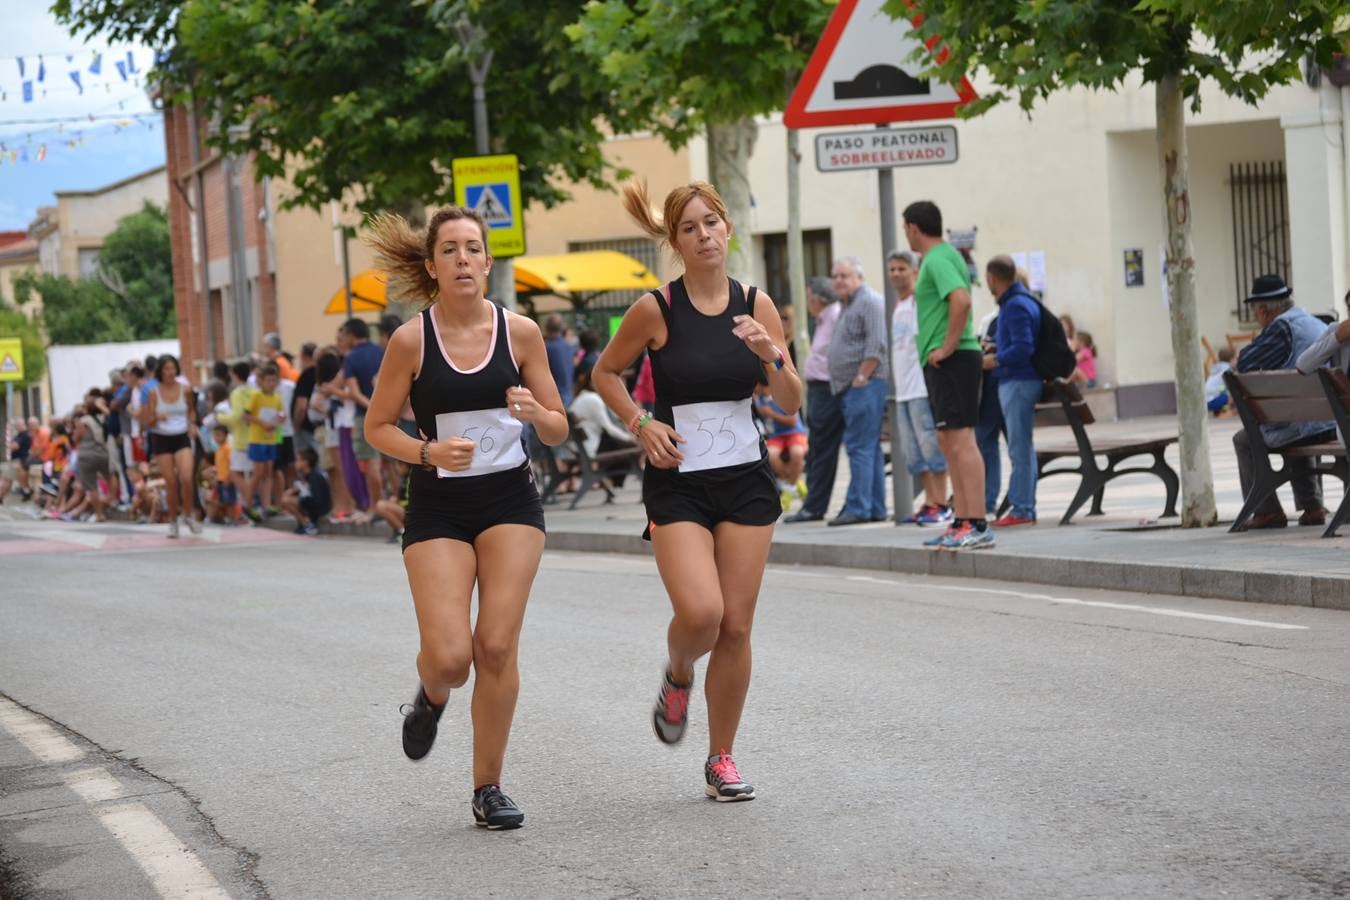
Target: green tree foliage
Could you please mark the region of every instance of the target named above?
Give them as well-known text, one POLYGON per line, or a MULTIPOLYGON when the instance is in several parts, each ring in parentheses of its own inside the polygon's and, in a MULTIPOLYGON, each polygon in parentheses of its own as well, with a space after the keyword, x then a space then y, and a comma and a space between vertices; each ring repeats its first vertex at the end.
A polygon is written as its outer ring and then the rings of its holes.
POLYGON ((1188 527, 1211 525, 1217 518, 1211 475, 1195 309, 1195 263, 1192 243, 1184 101, 1199 109, 1201 83, 1209 79, 1227 94, 1254 105, 1275 85, 1297 81, 1306 58, 1325 66, 1346 43, 1350 4, 1343 0, 1029 0, 888 0, 887 11, 895 17, 921 15, 920 38, 943 41, 948 52, 929 62, 930 74, 947 81, 982 68, 996 86, 961 113, 976 116, 998 103, 1014 98, 1024 111, 1060 89, 1079 87, 1113 91, 1134 75, 1155 86, 1159 159, 1167 224, 1168 283, 1181 438, 1182 524, 1188 527))
POLYGON ((996 85, 963 113, 976 116, 998 103, 1014 98, 1024 111, 1060 89, 1078 86, 1110 90, 1121 86, 1131 73, 1139 73, 1147 83, 1157 83, 1167 74, 1177 75, 1183 94, 1198 111, 1200 82, 1210 79, 1226 93, 1252 104, 1263 98, 1272 86, 1298 80, 1303 61, 1311 56, 1324 65, 1345 46, 1350 5, 1346 0, 1087 0, 1034 0, 1012 3, 1001 0, 888 0, 886 10, 896 18, 922 13, 918 34, 925 39, 941 39, 949 53, 939 62, 923 57, 940 79, 951 81, 980 67, 996 85))
POLYGON ((220 121, 209 142, 229 152, 255 152, 258 175, 290 178, 298 190, 283 205, 316 208, 352 189, 357 205, 366 211, 454 200, 448 172, 454 157, 474 155, 472 85, 455 25, 467 17, 486 31, 483 47, 495 53, 486 88, 493 152, 515 152, 522 160, 522 189, 527 199, 552 204, 567 198, 557 184, 562 179, 607 186, 597 116, 610 102, 603 80, 579 64, 562 30, 582 12, 579 0, 545 3, 524 0, 395 2, 360 0, 323 4, 258 0, 224 3, 214 0, 56 0, 53 11, 74 33, 116 40, 138 40, 167 50, 160 68, 161 84, 174 100, 191 98, 220 121))
POLYGON ((98 280, 75 280, 62 276, 31 272, 16 277, 13 282, 16 298, 20 305, 25 305, 36 295, 41 298, 42 309, 40 319, 50 343, 61 345, 97 343, 134 340, 135 334, 129 321, 121 311, 117 296, 98 280))
MULTIPOLYGON (((786 99, 786 86, 803 67, 833 8, 823 0, 750 0, 729 3, 718 0, 590 0, 581 19, 566 29, 579 51, 610 83, 615 103, 608 119, 617 131, 653 130, 676 149, 698 133, 707 132, 710 176, 727 202, 731 219, 748 231, 751 203, 748 166, 755 142, 754 116, 781 109, 786 99)), ((749 243, 734 239, 727 268, 738 277, 750 276, 749 243)))
POLYGON ((99 252, 99 280, 120 299, 119 309, 137 339, 171 337, 177 336, 172 277, 172 261, 169 222, 165 211, 147 201, 141 211, 122 218, 99 252))
POLYGON ((787 76, 802 70, 834 7, 823 0, 756 0, 731 4, 717 0, 590 0, 581 19, 566 29, 579 51, 609 79, 617 101, 610 120, 619 131, 653 130, 677 148, 711 123, 732 122, 781 109, 784 102, 787 76))

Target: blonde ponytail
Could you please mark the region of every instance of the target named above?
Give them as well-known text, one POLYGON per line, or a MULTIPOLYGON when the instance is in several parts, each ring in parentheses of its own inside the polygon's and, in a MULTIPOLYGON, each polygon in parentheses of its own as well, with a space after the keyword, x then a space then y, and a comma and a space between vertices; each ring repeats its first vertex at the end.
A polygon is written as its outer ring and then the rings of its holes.
POLYGON ((666 225, 659 221, 651 207, 646 179, 626 183, 622 188, 623 204, 631 219, 652 238, 660 240, 669 244, 670 239, 666 225))
POLYGON ((427 271, 425 263, 424 241, 402 216, 386 212, 374 215, 367 220, 364 242, 375 251, 376 267, 385 274, 390 296, 416 297, 430 303, 437 294, 437 282, 427 271))

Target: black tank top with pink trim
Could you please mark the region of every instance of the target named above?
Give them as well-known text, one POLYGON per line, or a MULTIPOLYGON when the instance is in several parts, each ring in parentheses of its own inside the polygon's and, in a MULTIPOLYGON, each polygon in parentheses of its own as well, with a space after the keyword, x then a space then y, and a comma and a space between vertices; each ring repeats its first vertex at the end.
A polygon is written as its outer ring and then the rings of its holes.
MULTIPOLYGON (((441 414, 506 407, 506 389, 521 384, 520 373, 512 353, 506 311, 494 304, 494 321, 491 341, 484 359, 473 369, 461 370, 452 363, 436 328, 431 308, 421 312, 422 342, 422 359, 420 369, 411 386, 410 401, 419 431, 426 437, 437 438, 436 417, 441 414)), ((449 479, 438 479, 433 470, 415 467, 412 479, 414 486, 432 489, 441 494, 459 492, 480 486, 485 487, 516 477, 521 470, 529 474, 527 461, 520 469, 449 479)))
MULTIPOLYGON (((738 281, 729 278, 729 300, 726 308, 717 315, 705 315, 694 306, 681 277, 671 282, 669 304, 661 290, 654 291, 667 328, 667 340, 660 349, 649 351, 656 398, 654 416, 661 422, 674 427, 673 407, 683 404, 747 399, 765 376, 760 359, 733 333, 735 315, 753 315, 757 289, 752 285, 747 292, 738 281)), ((657 478, 671 477, 700 482, 715 483, 734 479, 762 465, 768 456, 761 441, 761 462, 687 473, 650 467, 645 472, 657 478)))

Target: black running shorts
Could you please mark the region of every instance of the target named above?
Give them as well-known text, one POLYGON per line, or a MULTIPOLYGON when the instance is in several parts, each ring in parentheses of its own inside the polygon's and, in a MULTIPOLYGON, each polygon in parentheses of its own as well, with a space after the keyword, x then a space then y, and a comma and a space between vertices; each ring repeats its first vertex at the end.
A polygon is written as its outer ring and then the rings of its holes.
POLYGON ((777 521, 782 511, 776 479, 767 458, 739 468, 733 476, 712 480, 695 472, 693 477, 675 471, 646 467, 643 480, 643 498, 649 522, 642 538, 649 540, 653 528, 677 522, 693 522, 711 531, 721 521, 754 526, 771 525, 777 521))
POLYGON ((409 481, 409 497, 403 539, 403 550, 421 541, 437 539, 450 539, 472 544, 481 533, 497 525, 508 524, 528 525, 546 531, 542 505, 529 465, 517 469, 466 479, 437 477, 435 471, 419 467, 413 469, 409 481))
POLYGON ((923 365, 923 372, 935 428, 942 430, 973 428, 978 424, 982 369, 982 354, 975 350, 961 350, 946 359, 939 366, 923 365))

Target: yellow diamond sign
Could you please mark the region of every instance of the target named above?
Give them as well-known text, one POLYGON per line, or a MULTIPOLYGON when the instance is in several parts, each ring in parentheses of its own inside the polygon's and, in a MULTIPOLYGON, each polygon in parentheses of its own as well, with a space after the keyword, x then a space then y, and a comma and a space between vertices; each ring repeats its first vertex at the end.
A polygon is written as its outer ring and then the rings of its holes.
POLYGON ((24 377, 22 343, 19 338, 0 338, 0 382, 11 381, 15 382, 22 381, 24 377))
POLYGON ((519 163, 514 153, 505 155, 458 158, 452 161, 452 175, 457 205, 475 210, 483 217, 488 227, 489 251, 493 257, 503 258, 525 254, 522 200, 519 181, 519 163))

